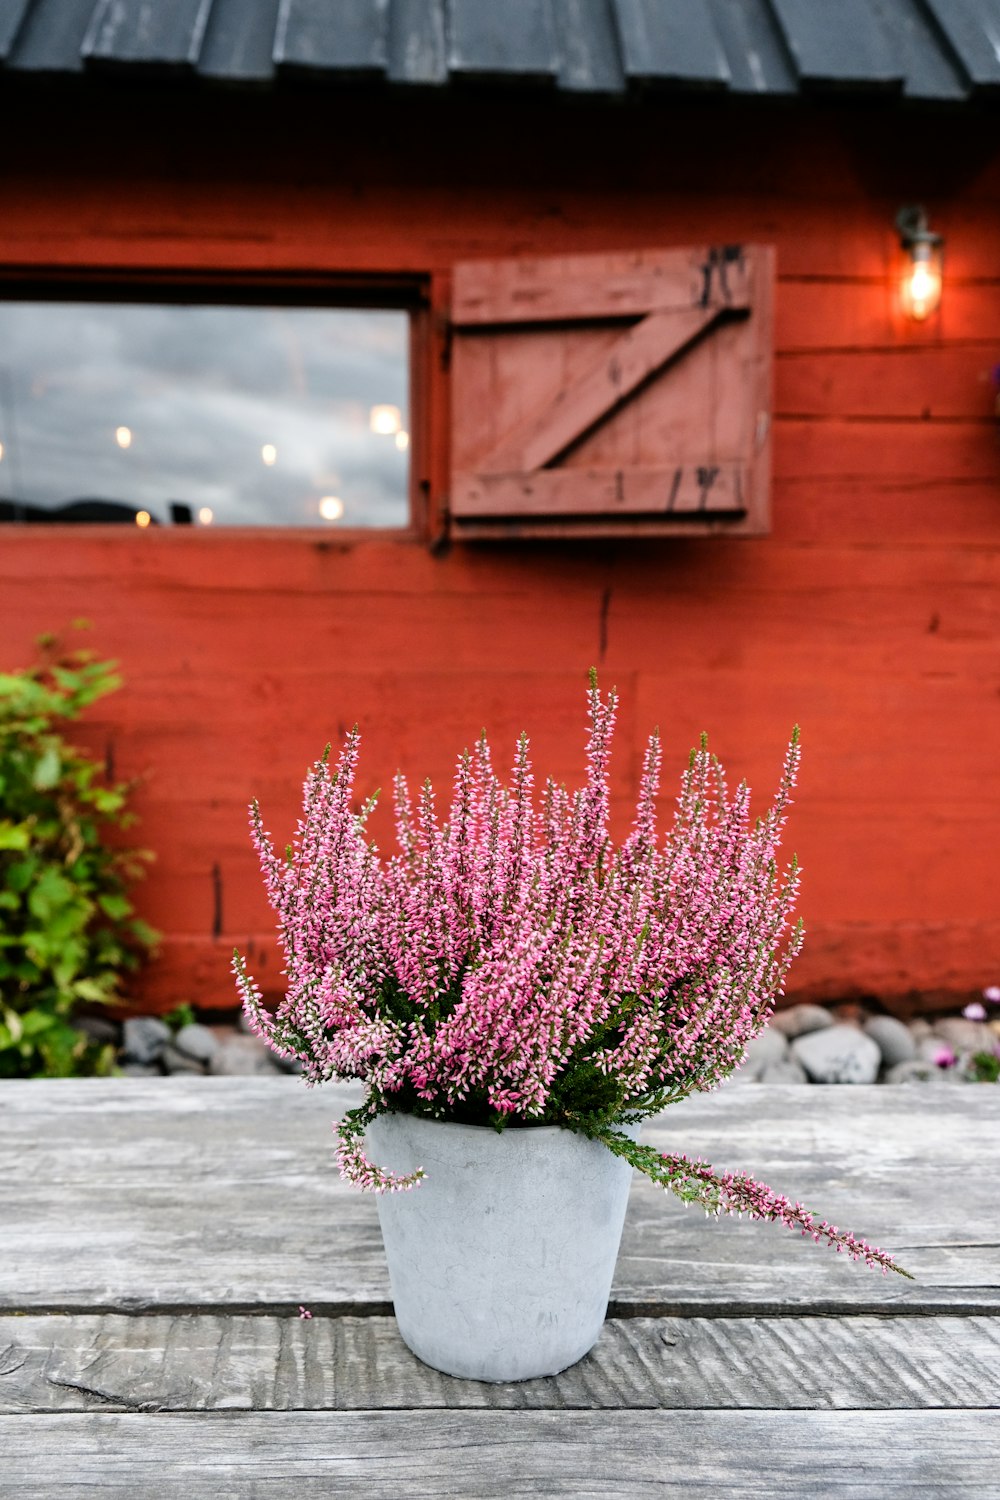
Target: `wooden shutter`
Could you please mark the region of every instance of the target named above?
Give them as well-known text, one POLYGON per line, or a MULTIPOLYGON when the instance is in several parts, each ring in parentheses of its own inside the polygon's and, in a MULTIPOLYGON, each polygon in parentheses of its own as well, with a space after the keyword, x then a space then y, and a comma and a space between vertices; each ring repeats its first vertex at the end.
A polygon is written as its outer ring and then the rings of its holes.
POLYGON ((726 246, 464 263, 455 268, 452 314, 452 456, 450 531, 456 537, 676 535, 714 532, 757 535, 767 530, 771 383, 773 249, 757 246, 726 246))

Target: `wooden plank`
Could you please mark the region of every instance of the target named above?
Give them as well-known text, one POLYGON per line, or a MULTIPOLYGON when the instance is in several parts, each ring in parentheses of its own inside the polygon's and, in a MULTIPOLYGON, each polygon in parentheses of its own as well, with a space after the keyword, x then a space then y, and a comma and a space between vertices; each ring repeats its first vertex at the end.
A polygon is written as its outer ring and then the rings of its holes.
POLYGON ((992 342, 945 344, 932 348, 913 346, 884 351, 862 349, 822 353, 803 352, 778 355, 775 364, 776 391, 775 410, 777 419, 806 417, 929 420, 944 418, 995 420, 997 389, 994 377, 996 345, 992 342))
POLYGON ((332 1492, 366 1496, 368 1500, 399 1500, 400 1495, 462 1500, 502 1494, 506 1500, 536 1500, 539 1495, 579 1500, 617 1500, 623 1495, 737 1495, 752 1500, 784 1500, 814 1493, 843 1500, 912 1500, 919 1494, 939 1500, 996 1500, 995 1417, 988 1412, 731 1412, 722 1420, 713 1412, 596 1412, 285 1412, 182 1414, 148 1417, 102 1413, 0 1417, 6 1500, 45 1500, 94 1494, 173 1500, 211 1500, 293 1494, 300 1500, 327 1500, 332 1492))
MULTIPOLYGON (((683 355, 687 348, 709 334, 715 324, 730 312, 708 307, 683 311, 663 310, 649 314, 570 384, 557 391, 540 411, 532 412, 523 425, 503 435, 496 447, 481 457, 476 467, 483 475, 513 469, 532 471, 558 459, 568 448, 630 396, 638 387, 683 355)), ((734 302, 733 311, 741 305, 734 302)))
POLYGON ((995 1317, 685 1318, 608 1320, 592 1353, 557 1377, 499 1384, 454 1379, 426 1366, 407 1349, 392 1317, 299 1318, 294 1312, 287 1317, 192 1314, 181 1317, 110 1315, 0 1317, 0 1413, 114 1410, 125 1411, 475 1409, 640 1409, 787 1410, 996 1409, 1000 1402, 1000 1327, 995 1317))
POLYGON ((742 260, 724 260, 717 247, 704 246, 666 250, 612 251, 599 256, 554 254, 543 258, 527 255, 499 260, 460 261, 454 268, 452 322, 456 328, 645 316, 650 311, 673 309, 680 311, 697 305, 746 306, 748 274, 762 247, 744 244, 742 260))
POLYGON ((742 464, 713 462, 707 455, 703 461, 669 468, 622 469, 614 471, 569 467, 531 472, 455 474, 451 496, 451 512, 454 517, 524 516, 641 515, 664 517, 716 514, 744 515, 750 491, 750 471, 742 464))
MULTIPOLYGON (((389 1288, 373 1200, 342 1183, 334 1168, 329 1122, 360 1096, 346 1085, 310 1091, 291 1078, 193 1079, 8 1081, 0 1093, 0 1171, 6 1184, 0 1302, 2 1311, 293 1311, 303 1302, 317 1314, 389 1311, 389 1288)), ((720 1168, 742 1169, 897 1255, 918 1278, 914 1284, 872 1273, 777 1227, 725 1219, 709 1223, 640 1177, 635 1181, 612 1294, 612 1312, 652 1316, 843 1311, 912 1313, 1000 1311, 1000 1206, 982 1164, 982 1143, 1000 1123, 1000 1090, 969 1088, 948 1092, 948 1109, 929 1113, 924 1090, 882 1088, 750 1089, 729 1085, 714 1095, 686 1100, 647 1127, 650 1143, 704 1157, 720 1168)))

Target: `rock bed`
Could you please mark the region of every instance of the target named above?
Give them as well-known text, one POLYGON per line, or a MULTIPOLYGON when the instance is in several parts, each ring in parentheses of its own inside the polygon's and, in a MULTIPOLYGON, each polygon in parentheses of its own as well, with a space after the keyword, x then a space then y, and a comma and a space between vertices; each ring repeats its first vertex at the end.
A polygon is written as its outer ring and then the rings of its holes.
POLYGON ((768 1027, 748 1045, 746 1061, 733 1077, 735 1083, 808 1083, 849 1084, 970 1083, 992 1081, 1000 1055, 1000 992, 987 990, 983 998, 999 1007, 991 1020, 986 1006, 974 1002, 961 1014, 934 1020, 917 1019, 907 1023, 885 1014, 867 1014, 856 1007, 848 1007, 848 1020, 819 1005, 801 1004, 777 1013, 768 1027))
MULTIPOLYGON (((947 1084, 992 1081, 990 1059, 1000 1060, 1000 988, 984 990, 985 1004, 966 1006, 965 1013, 934 1020, 917 1019, 906 1023, 889 1015, 868 1013, 853 1005, 829 1008, 813 1004, 799 1004, 778 1013, 767 1028, 749 1044, 745 1062, 733 1077, 731 1083, 947 1084)), ((155 1076, 187 1073, 226 1076, 301 1072, 301 1064, 276 1058, 241 1022, 209 1025, 191 1022, 175 1029, 158 1017, 142 1016, 115 1023, 105 1019, 85 1019, 79 1023, 94 1039, 117 1046, 119 1070, 129 1076, 155 1076)))

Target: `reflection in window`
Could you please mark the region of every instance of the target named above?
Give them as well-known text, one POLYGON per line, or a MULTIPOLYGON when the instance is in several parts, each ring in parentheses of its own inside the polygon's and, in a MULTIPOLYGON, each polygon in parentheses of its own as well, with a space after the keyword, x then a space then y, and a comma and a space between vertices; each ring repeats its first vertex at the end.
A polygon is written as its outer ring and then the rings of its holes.
POLYGON ((123 521, 141 528, 157 524, 395 527, 408 525, 408 317, 402 311, 125 304, 0 302, 0 521, 123 521))

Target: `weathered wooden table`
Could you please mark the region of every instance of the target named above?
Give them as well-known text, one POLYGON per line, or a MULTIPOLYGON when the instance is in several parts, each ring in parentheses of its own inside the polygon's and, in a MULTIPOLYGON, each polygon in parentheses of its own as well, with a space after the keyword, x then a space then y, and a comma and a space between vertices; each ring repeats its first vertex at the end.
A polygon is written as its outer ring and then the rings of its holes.
POLYGON ((754 1175, 897 1254, 919 1279, 884 1278, 774 1226, 706 1218, 636 1179, 607 1323, 595 1352, 560 1377, 500 1387, 451 1379, 420 1365, 397 1337, 373 1200, 341 1184, 333 1163, 329 1121, 358 1096, 346 1087, 309 1091, 295 1078, 0 1083, 0 1494, 7 1500, 101 1494, 198 1500, 270 1496, 627 1497, 643 1495, 901 1497, 1000 1497, 1000 1197, 996 1167, 1000 1088, 725 1088, 715 1096, 687 1101, 649 1126, 647 1139, 754 1175))

